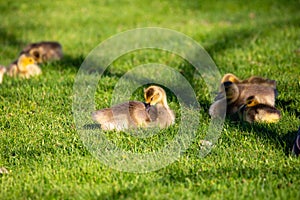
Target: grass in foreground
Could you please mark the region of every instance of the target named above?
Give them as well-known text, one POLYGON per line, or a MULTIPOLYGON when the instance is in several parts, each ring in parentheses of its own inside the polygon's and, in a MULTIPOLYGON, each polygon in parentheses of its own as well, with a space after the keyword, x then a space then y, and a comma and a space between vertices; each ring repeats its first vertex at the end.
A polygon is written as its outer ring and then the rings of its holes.
MULTIPOLYGON (((299 1, 276 1, 251 1, 246 4, 233 1, 218 2, 152 1, 109 1, 97 2, 81 1, 80 5, 69 1, 62 2, 45 1, 33 4, 25 1, 0 2, 2 21, 0 26, 1 64, 7 65, 14 60, 22 47, 27 43, 43 40, 56 40, 62 43, 66 58, 60 62, 47 64, 42 66, 43 73, 41 77, 28 80, 13 79, 6 77, 1 87, 0 146, 0 166, 9 169, 10 174, 0 174, 0 199, 18 199, 22 198, 41 199, 135 199, 139 198, 156 199, 209 199, 254 199, 299 199, 300 171, 300 159, 290 156, 291 144, 300 123, 299 67, 300 29, 299 1), (101 163, 88 152, 77 133, 72 114, 73 82, 79 67, 87 54, 98 44, 114 34, 133 28, 155 26, 168 28, 183 32, 197 41, 209 52, 222 74, 231 72, 242 78, 257 75, 277 80, 279 93, 277 106, 282 112, 283 118, 278 124, 264 125, 249 125, 226 120, 221 136, 210 154, 203 158, 199 157, 199 140, 195 141, 179 160, 158 171, 142 174, 120 172, 110 168, 101 163)), ((108 106, 116 82, 131 67, 151 61, 169 65, 182 72, 192 84, 201 107, 202 124, 197 135, 201 136, 209 123, 208 108, 210 103, 207 89, 201 78, 191 78, 192 70, 178 57, 163 53, 147 51, 129 54, 120 59, 101 79, 103 87, 96 95, 98 108, 108 106)), ((110 133, 113 140, 129 142, 126 134, 110 133)), ((175 97, 170 97, 171 105, 178 113, 178 108, 175 97)), ((172 129, 163 133, 172 138, 172 129)), ((160 143, 164 143, 164 137, 158 137, 160 143)))

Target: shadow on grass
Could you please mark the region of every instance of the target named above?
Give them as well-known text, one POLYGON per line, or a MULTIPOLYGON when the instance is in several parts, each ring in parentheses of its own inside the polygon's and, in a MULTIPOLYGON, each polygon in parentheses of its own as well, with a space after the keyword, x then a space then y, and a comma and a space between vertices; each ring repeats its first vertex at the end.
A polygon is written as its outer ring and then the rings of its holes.
POLYGON ((246 27, 236 30, 228 30, 227 32, 223 33, 212 40, 210 41, 214 41, 216 42, 212 42, 206 46, 205 47, 206 51, 211 55, 213 55, 223 51, 227 49, 236 48, 241 48, 245 46, 249 45, 249 43, 254 42, 258 39, 260 34, 265 31, 271 27, 280 28, 284 28, 284 27, 293 25, 294 26, 300 26, 300 17, 291 17, 288 19, 283 19, 268 21, 260 23, 259 22, 256 26, 246 27))
POLYGON ((82 55, 75 57, 74 57, 68 54, 64 54, 63 58, 59 61, 59 64, 63 67, 69 67, 77 69, 79 69, 85 58, 86 57, 82 55))
POLYGON ((297 11, 297 8, 299 8, 299 2, 295 1, 289 1, 289 4, 285 1, 279 0, 272 0, 258 1, 256 0, 249 2, 248 1, 246 5, 243 1, 234 1, 234 6, 233 5, 233 1, 201 1, 197 0, 183 1, 179 1, 175 0, 171 1, 172 5, 184 10, 199 10, 204 12, 205 11, 209 10, 215 12, 216 14, 221 13, 234 7, 237 7, 243 12, 249 12, 257 10, 260 7, 267 7, 280 9, 282 7, 288 8, 291 11, 297 11))
MULTIPOLYGON (((204 197, 209 197, 225 188, 216 187, 221 184, 227 185, 228 184, 232 184, 232 178, 238 182, 234 184, 248 184, 256 180, 259 176, 262 180, 266 177, 261 177, 263 175, 271 173, 278 174, 280 178, 285 176, 285 174, 290 172, 284 168, 272 169, 272 173, 269 169, 257 169, 249 167, 245 168, 236 168, 222 167, 216 169, 204 170, 194 169, 198 171, 193 171, 187 172, 184 170, 176 170, 172 171, 162 170, 157 173, 161 174, 161 178, 158 179, 151 182, 146 182, 138 184, 133 185, 130 187, 124 187, 116 189, 114 187, 109 193, 101 194, 100 199, 134 199, 141 194, 145 194, 148 187, 158 187, 162 186, 176 188, 176 186, 182 187, 189 188, 190 192, 195 193, 204 197), (148 186, 143 188, 143 184, 148 186)), ((288 187, 293 184, 292 179, 284 183, 278 182, 276 186, 278 189, 288 187)))
POLYGON ((290 131, 284 134, 277 131, 276 132, 276 127, 268 124, 260 124, 258 123, 250 124, 246 122, 240 122, 241 126, 239 126, 242 131, 253 132, 258 137, 263 140, 266 140, 271 142, 276 148, 281 149, 282 149, 286 156, 290 155, 294 140, 295 140, 297 134, 297 130, 293 131, 290 131))
MULTIPOLYGON (((198 171, 194 171, 188 172, 182 170, 174 172, 170 171, 169 173, 164 173, 162 178, 156 182, 158 182, 163 185, 165 184, 167 185, 171 183, 179 184, 183 183, 184 184, 189 184, 190 182, 195 183, 200 183, 203 187, 192 187, 199 192, 205 195, 209 196, 215 192, 222 189, 213 186, 211 182, 226 184, 226 179, 228 184, 233 183, 230 180, 234 179, 238 181, 242 184, 245 183, 250 182, 262 176, 262 174, 269 174, 271 170, 266 168, 264 169, 258 169, 250 167, 241 168, 233 167, 232 168, 228 167, 222 167, 214 169, 203 170, 195 169, 198 171)), ((279 168, 273 169, 271 173, 276 174, 280 174, 280 176, 286 176, 283 174, 289 173, 288 168, 285 172, 284 168, 279 168)), ((288 185, 282 186, 282 183, 278 183, 277 187, 283 187, 288 186, 289 183, 285 183, 288 185)))
POLYGON ((275 101, 277 101, 277 105, 285 110, 288 110, 290 114, 294 113, 297 118, 300 118, 300 110, 299 106, 296 105, 299 105, 299 99, 297 98, 293 99, 279 99, 275 101))
POLYGON ((17 38, 14 34, 6 32, 4 28, 0 27, 0 43, 3 45, 7 45, 12 46, 19 49, 19 53, 21 50, 21 48, 19 47, 25 46, 26 43, 25 42, 18 39, 17 38))
POLYGON ((84 130, 96 130, 101 129, 101 125, 99 124, 93 123, 95 124, 86 124, 81 128, 84 130))

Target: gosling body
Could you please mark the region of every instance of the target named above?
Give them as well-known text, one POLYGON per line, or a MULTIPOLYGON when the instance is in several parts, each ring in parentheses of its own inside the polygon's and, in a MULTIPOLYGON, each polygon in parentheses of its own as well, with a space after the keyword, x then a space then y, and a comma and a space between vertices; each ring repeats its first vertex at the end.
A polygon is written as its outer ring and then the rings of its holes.
POLYGON ((246 121, 250 123, 256 122, 265 123, 274 123, 279 121, 281 117, 281 114, 279 110, 278 110, 273 106, 268 105, 259 103, 258 99, 254 96, 252 96, 247 99, 247 103, 239 109, 239 114, 244 122, 245 121, 246 121))
POLYGON ((107 108, 96 111, 92 114, 92 119, 100 124, 102 129, 105 130, 115 130, 120 131, 125 129, 141 127, 147 127, 151 120, 150 116, 147 110, 147 106, 145 103, 136 101, 131 101, 125 103, 114 106, 110 108, 107 108))
POLYGON ((144 90, 145 102, 133 101, 126 102, 112 107, 99 110, 92 113, 92 119, 96 122, 100 124, 103 130, 115 130, 119 131, 127 129, 134 128, 143 127, 141 128, 157 126, 161 128, 165 128, 169 126, 174 123, 175 119, 174 113, 170 109, 167 103, 166 93, 161 87, 155 86, 151 86, 144 90))

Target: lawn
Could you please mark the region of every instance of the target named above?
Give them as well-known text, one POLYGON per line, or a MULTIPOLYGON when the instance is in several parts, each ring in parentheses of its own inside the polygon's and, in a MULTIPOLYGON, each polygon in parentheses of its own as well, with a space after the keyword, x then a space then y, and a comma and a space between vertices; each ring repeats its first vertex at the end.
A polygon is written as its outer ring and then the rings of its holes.
MULTIPOLYGON (((283 1, 268 0, 264 1, 255 0, 246 2, 238 1, 161 1, 157 0, 131 1, 117 1, 113 0, 99 1, 53 1, 45 0, 37 3, 18 1, 1 1, 0 50, 0 64, 7 66, 16 59, 19 52, 28 43, 49 40, 59 41, 63 45, 64 57, 61 61, 43 64, 41 76, 26 80, 5 76, 0 88, 1 107, 0 124, 0 168, 5 167, 9 173, 0 175, 0 199, 300 199, 300 159, 291 154, 292 143, 300 124, 300 4, 299 0, 283 1), (221 75, 231 72, 244 79, 254 74, 276 80, 279 94, 275 104, 282 114, 282 118, 277 124, 249 124, 226 119, 220 136, 211 151, 205 157, 201 156, 201 140, 207 131, 211 120, 208 111, 211 100, 210 93, 203 79, 186 60, 172 53, 153 49, 148 49, 131 52, 116 59, 102 75, 95 93, 96 109, 103 108, 110 105, 115 86, 123 75, 137 66, 149 63, 157 63, 169 66, 183 75, 193 88, 200 107, 199 116, 200 124, 195 134, 195 139, 176 161, 160 169, 144 173, 124 172, 111 167, 100 161, 88 150, 79 134, 72 107, 74 98, 73 85, 78 71, 84 60, 97 45, 115 35, 131 29, 145 27, 159 27, 171 29, 183 33, 203 46, 215 63, 221 75)), ((167 142, 174 138, 182 122, 177 118, 174 126, 160 132, 149 138, 142 138, 122 132, 109 132, 104 135, 123 150, 141 153, 158 150, 167 142)), ((169 105, 179 117, 181 109, 176 96, 167 89, 169 105)), ((142 85, 132 94, 131 99, 143 100, 142 85)))

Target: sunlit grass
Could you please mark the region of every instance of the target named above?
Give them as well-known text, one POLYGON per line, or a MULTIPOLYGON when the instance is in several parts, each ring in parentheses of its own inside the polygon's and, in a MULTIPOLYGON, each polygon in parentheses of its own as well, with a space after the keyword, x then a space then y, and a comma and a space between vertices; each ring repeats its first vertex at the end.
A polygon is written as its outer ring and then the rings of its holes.
MULTIPOLYGON (((203 199, 299 199, 300 171, 300 159, 291 156, 291 146, 299 125, 300 105, 300 54, 300 26, 299 1, 252 1, 248 2, 230 1, 130 1, 83 1, 78 2, 68 1, 43 1, 36 3, 21 1, 1 2, 0 49, 0 64, 6 66, 17 58, 18 53, 27 43, 45 40, 56 40, 62 44, 65 56, 63 60, 42 65, 43 75, 29 80, 15 79, 5 76, 0 90, 0 167, 5 167, 10 173, 0 175, 0 199, 203 199), (243 79, 253 75, 258 75, 276 80, 279 93, 275 106, 282 111, 282 120, 276 124, 249 124, 226 120, 221 136, 210 153, 204 158, 200 157, 201 142, 210 122, 208 111, 210 100, 208 89, 200 76, 194 74, 192 67, 183 59, 169 53, 153 50, 137 51, 121 57, 113 63, 102 76, 95 97, 97 108, 102 108, 110 105, 114 87, 123 74, 136 66, 153 62, 168 65, 179 71, 192 85, 201 108, 200 113, 201 124, 189 149, 175 162, 157 171, 139 174, 122 172, 112 169, 92 156, 85 146, 77 133, 72 113, 73 85, 77 71, 87 54, 100 43, 115 34, 131 29, 142 27, 164 27, 184 33, 198 42, 207 50, 218 67, 221 74, 231 72, 243 79)), ((121 148, 138 152, 157 151, 167 141, 173 139, 181 122, 177 118, 176 125, 148 139, 135 137, 126 133, 107 132, 107 137, 121 148)), ((171 108, 180 116, 180 109, 177 99, 171 91, 167 91, 171 108)), ((143 100, 141 86, 132 94, 131 99, 143 100)))

